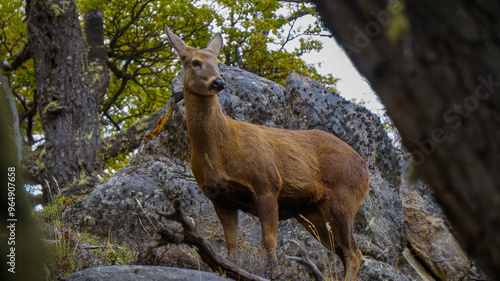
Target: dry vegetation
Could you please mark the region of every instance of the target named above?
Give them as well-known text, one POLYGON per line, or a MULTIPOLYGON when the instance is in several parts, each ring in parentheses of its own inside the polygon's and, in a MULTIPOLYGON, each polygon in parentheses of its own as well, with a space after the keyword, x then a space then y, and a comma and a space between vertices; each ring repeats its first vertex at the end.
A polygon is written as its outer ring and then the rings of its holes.
MULTIPOLYGON (((50 279, 54 280, 85 268, 112 265, 121 265, 138 264, 185 268, 204 271, 214 271, 202 261, 195 247, 187 245, 178 245, 170 244, 155 248, 148 259, 139 259, 139 255, 144 249, 141 245, 117 244, 113 241, 73 229, 64 223, 63 210, 71 201, 64 197, 55 201, 52 205, 46 206, 40 211, 35 213, 35 217, 40 225, 42 232, 42 238, 49 254, 47 265, 50 272, 50 279)), ((279 256, 278 267, 271 271, 267 266, 263 248, 240 241, 240 255, 235 262, 239 267, 256 275, 275 280, 313 280, 305 266, 294 260, 279 256)), ((308 256, 305 247, 298 241, 291 241, 287 248, 292 248, 295 255, 312 261, 324 275, 326 280, 339 280, 339 276, 342 276, 341 263, 334 257, 332 253, 323 249, 321 254, 316 258, 308 256)), ((203 231, 203 236, 211 243, 224 243, 215 235, 217 230, 214 226, 213 232, 203 231)), ((225 251, 221 250, 217 255, 227 258, 225 251)))

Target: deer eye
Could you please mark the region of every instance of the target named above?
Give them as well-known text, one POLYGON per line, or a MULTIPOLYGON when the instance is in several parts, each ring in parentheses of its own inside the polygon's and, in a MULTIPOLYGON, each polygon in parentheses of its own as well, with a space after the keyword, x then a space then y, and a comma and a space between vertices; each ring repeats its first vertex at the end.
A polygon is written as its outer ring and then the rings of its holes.
POLYGON ((193 60, 192 62, 192 66, 196 67, 200 67, 201 66, 201 62, 197 60, 193 60))

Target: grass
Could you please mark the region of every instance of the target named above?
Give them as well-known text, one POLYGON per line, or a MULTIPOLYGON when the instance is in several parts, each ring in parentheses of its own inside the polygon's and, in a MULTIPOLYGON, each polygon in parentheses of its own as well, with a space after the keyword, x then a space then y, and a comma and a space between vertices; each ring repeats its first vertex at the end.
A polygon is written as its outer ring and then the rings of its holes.
MULTIPOLYGON (((49 258, 47 265, 50 271, 51 281, 86 268, 110 265, 122 265, 137 264, 138 249, 126 244, 116 244, 112 241, 73 229, 64 223, 63 212, 65 207, 72 202, 72 198, 62 198, 56 200, 50 205, 44 207, 42 211, 35 213, 35 217, 39 223, 42 230, 42 238, 48 250, 49 258)), ((257 275, 270 278, 274 277, 280 280, 309 280, 311 276, 305 271, 303 266, 293 261, 280 257, 278 268, 271 271, 267 266, 266 252, 261 245, 245 241, 243 237, 239 242, 240 251, 236 264, 242 268, 257 275)), ((186 268, 204 271, 211 271, 200 259, 194 247, 184 246, 168 245, 155 250, 155 254, 152 259, 142 264, 186 268)), ((289 239, 288 245, 280 246, 279 252, 291 254, 290 246, 294 244, 303 249, 298 251, 304 254, 317 265, 324 274, 326 280, 339 280, 338 267, 339 260, 322 246, 314 254, 309 247, 289 239), (305 253, 310 252, 310 257, 305 253)), ((219 252, 221 256, 227 257, 222 231, 219 226, 208 223, 204 223, 200 221, 198 226, 200 231, 219 252)), ((331 243, 333 243, 333 235, 329 229, 331 243)), ((320 239, 316 229, 315 239, 320 239)), ((311 229, 315 226, 311 224, 311 229)))
MULTIPOLYGON (((48 255, 47 266, 50 272, 49 280, 57 280, 74 272, 93 267, 112 265, 123 265, 138 264, 137 259, 139 251, 139 247, 132 247, 126 243, 117 244, 113 241, 73 229, 64 222, 63 214, 64 208, 68 206, 75 198, 68 198, 63 197, 54 200, 52 204, 43 207, 43 210, 34 213, 34 217, 38 224, 41 231, 41 236, 46 248, 48 255)), ((153 258, 145 264, 151 265, 175 267, 206 271, 210 271, 208 267, 202 263, 195 249, 187 246, 182 246, 168 245, 168 246, 157 249, 153 258)))
MULTIPOLYGON (((340 261, 334 254, 320 244, 317 229, 314 239, 308 231, 305 235, 311 238, 312 244, 300 240, 303 239, 292 234, 290 238, 287 238, 278 243, 278 268, 271 271, 267 266, 267 261, 266 252, 260 241, 250 241, 248 236, 244 234, 245 230, 245 226, 241 225, 239 232, 239 239, 238 243, 239 253, 235 263, 243 269, 254 274, 274 280, 288 280, 292 281, 305 280, 311 280, 311 277, 304 266, 295 261, 283 258, 285 255, 298 256, 310 259, 320 270, 323 273, 325 280, 342 280, 342 273, 340 261)), ((218 254, 227 259, 227 256, 222 229, 219 224, 207 224, 198 222, 199 230, 210 242, 219 251, 218 254)), ((297 223, 297 230, 305 229, 297 223)), ((333 242, 333 234, 330 229, 330 238, 333 242)), ((312 229, 316 228, 310 221, 309 223, 312 229)), ((248 223, 253 226, 260 224, 258 223, 248 223)), ((279 236, 286 233, 278 233, 279 236)), ((258 221, 258 217, 253 219, 258 221)))
POLYGON ((35 213, 35 218, 38 222, 42 231, 42 237, 48 253, 48 257, 47 265, 51 274, 50 275, 50 280, 57 280, 58 278, 86 268, 106 265, 127 264, 133 263, 137 253, 127 244, 113 244, 111 241, 94 236, 87 233, 79 232, 72 229, 64 224, 62 214, 66 203, 71 200, 63 197, 54 201, 54 203, 43 208, 43 210, 35 213))
MULTIPOLYGON (((322 247, 321 250, 321 255, 323 259, 323 262, 326 267, 327 268, 323 271, 326 273, 325 280, 339 280, 338 275, 338 271, 337 262, 334 262, 334 267, 332 270, 331 264, 328 260, 328 256, 326 248, 322 247)), ((309 220, 305 217, 301 215, 300 215, 302 219, 309 223, 309 226, 313 233, 315 238, 321 243, 321 238, 317 229, 315 225, 309 220)), ((326 222, 326 227, 328 231, 329 241, 330 245, 335 245, 334 243, 334 239, 333 232, 329 223, 330 222, 326 222)), ((335 254, 335 251, 333 251, 333 254, 335 254)))

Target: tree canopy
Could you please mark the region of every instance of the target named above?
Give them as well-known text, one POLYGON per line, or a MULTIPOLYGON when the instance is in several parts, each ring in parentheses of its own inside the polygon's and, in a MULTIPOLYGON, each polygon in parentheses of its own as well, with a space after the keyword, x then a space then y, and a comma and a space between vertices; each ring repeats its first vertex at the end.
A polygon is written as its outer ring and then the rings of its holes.
MULTIPOLYGON (((150 115, 167 102, 170 94, 170 82, 181 66, 163 31, 166 25, 191 46, 204 47, 212 36, 218 32, 222 33, 225 43, 220 58, 223 63, 242 68, 261 76, 283 84, 289 71, 295 71, 309 76, 333 87, 336 81, 333 77, 320 75, 314 67, 301 59, 302 54, 323 48, 320 41, 312 35, 318 35, 325 30, 319 20, 310 26, 299 28, 294 24, 296 20, 306 14, 317 16, 312 4, 298 3, 286 3, 273 0, 221 0, 203 1, 181 0, 175 1, 153 0, 78 0, 76 3, 83 32, 88 45, 97 31, 85 27, 86 15, 94 11, 99 11, 102 18, 104 44, 106 56, 105 63, 109 70, 109 85, 103 96, 99 110, 102 138, 114 135, 137 123, 141 118, 150 115), (295 40, 297 46, 291 50, 286 45, 295 40)), ((26 19, 30 1, 13 0, 1 4, 0 15, 0 56, 3 71, 17 100, 21 125, 27 144, 32 145, 45 137, 36 103, 37 88, 34 69, 29 50, 26 19)), ((54 5, 54 13, 64 13, 64 8, 54 5)), ((109 163, 120 163, 114 159, 105 159, 109 163)))

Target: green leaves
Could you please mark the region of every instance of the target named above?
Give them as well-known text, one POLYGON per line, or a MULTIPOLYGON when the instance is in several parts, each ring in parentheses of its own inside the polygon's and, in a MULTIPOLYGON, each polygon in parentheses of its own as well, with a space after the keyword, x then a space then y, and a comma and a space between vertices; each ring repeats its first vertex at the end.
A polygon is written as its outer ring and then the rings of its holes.
MULTIPOLYGON (((322 49, 321 42, 310 35, 318 35, 325 30, 319 21, 313 6, 309 4, 286 3, 273 0, 113 0, 75 0, 81 14, 91 10, 102 10, 104 22, 104 40, 107 50, 107 58, 110 71, 110 83, 101 105, 102 135, 109 136, 126 128, 141 118, 150 114, 166 103, 170 94, 170 82, 182 66, 168 41, 163 27, 167 26, 188 44, 195 47, 204 48, 215 33, 220 32, 224 39, 224 45, 219 57, 223 63, 238 67, 283 84, 289 71, 295 71, 333 86, 337 80, 332 77, 319 75, 315 68, 301 59, 301 55, 322 49), (308 25, 298 28, 297 20, 305 15, 317 20, 308 25)), ((0 60, 9 62, 21 50, 26 41, 25 0, 11 0, 1 6, 0 13, 0 60)), ((34 106, 35 82, 32 61, 27 59, 17 70, 11 70, 5 74, 18 98, 20 115, 24 118, 21 122, 26 129, 29 123, 33 124, 33 130, 27 130, 28 138, 30 134, 43 133, 38 117, 25 114, 34 106)))
POLYGON ((323 47, 318 40, 314 40, 304 35, 318 34, 324 29, 318 25, 312 25, 303 30, 299 30, 293 26, 298 17, 308 14, 315 13, 313 8, 304 4, 288 4, 284 6, 280 1, 266 0, 251 1, 245 0, 220 0, 216 1, 219 16, 216 21, 225 39, 222 61, 228 65, 234 65, 279 83, 284 84, 288 72, 295 71, 326 83, 333 85, 335 81, 332 77, 319 75, 314 67, 310 66, 299 57, 304 54, 315 50, 319 50, 323 47), (288 51, 284 46, 295 39, 299 40, 299 46, 292 51, 288 51), (284 13, 290 13, 289 17, 285 17, 284 13))
POLYGON ((197 45, 201 42, 206 45, 211 35, 207 30, 211 20, 215 17, 215 13, 205 5, 201 5, 197 2, 189 1, 116 0, 107 6, 104 15, 105 29, 105 36, 107 40, 108 58, 111 63, 116 66, 108 92, 103 103, 109 105, 102 108, 102 112, 112 124, 105 127, 105 132, 112 133, 117 130, 127 127, 140 118, 153 112, 156 108, 165 104, 170 94, 170 83, 173 78, 180 68, 176 55, 169 44, 163 28, 168 26, 182 37, 186 37, 188 44, 197 45))

